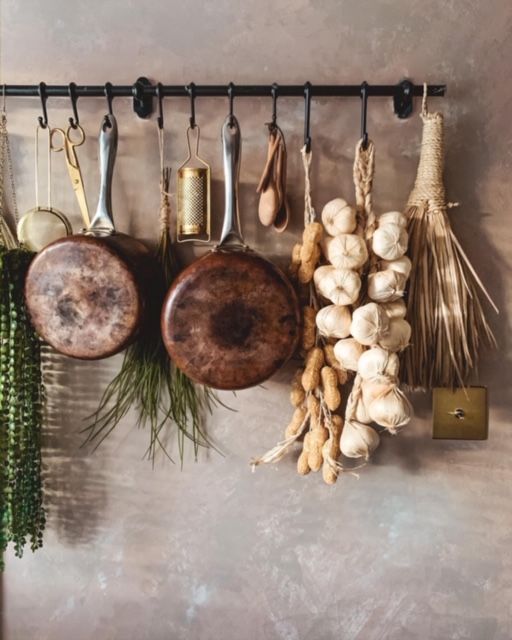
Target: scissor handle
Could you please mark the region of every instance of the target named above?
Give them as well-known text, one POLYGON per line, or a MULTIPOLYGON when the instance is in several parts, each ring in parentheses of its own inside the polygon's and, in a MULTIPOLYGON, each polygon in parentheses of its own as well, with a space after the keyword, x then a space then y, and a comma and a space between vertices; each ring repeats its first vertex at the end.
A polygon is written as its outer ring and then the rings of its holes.
POLYGON ((55 127, 50 129, 50 149, 55 152, 59 152, 64 150, 67 141, 67 137, 66 133, 63 129, 55 127), (62 142, 59 146, 54 139, 56 134, 62 136, 62 142))
POLYGON ((86 137, 84 129, 78 124, 75 127, 69 126, 66 133, 66 138, 68 142, 72 147, 81 146, 85 141, 86 137), (72 138, 76 135, 76 139, 72 138))

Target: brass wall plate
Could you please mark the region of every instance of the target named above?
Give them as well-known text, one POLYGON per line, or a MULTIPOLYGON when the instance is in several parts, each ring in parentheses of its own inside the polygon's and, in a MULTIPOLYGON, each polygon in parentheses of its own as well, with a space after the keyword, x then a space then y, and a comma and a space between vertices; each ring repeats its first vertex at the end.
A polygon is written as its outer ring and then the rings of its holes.
POLYGON ((484 440, 488 438, 488 410, 487 387, 468 387, 464 389, 437 388, 433 389, 433 438, 441 439, 484 440))

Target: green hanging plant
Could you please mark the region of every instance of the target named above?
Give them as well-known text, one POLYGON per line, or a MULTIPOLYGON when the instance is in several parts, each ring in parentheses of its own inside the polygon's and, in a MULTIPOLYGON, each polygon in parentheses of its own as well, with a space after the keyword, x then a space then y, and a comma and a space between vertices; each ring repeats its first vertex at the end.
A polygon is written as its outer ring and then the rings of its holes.
MULTIPOLYGON (((213 406, 219 402, 210 388, 196 385, 171 362, 161 338, 160 327, 160 311, 164 290, 147 324, 137 340, 126 350, 121 369, 105 390, 97 410, 91 417, 92 421, 86 428, 87 437, 86 442, 92 442, 97 448, 134 406, 138 413, 138 427, 150 426, 150 438, 146 456, 154 462, 156 453, 160 448, 170 460, 166 444, 168 432, 164 432, 164 428, 174 424, 176 428, 180 460, 182 464, 186 439, 192 442, 196 460, 200 447, 213 446, 203 428, 204 413, 210 412, 213 406)), ((166 291, 179 271, 172 248, 169 233, 169 200, 170 168, 163 168, 161 180, 161 231, 156 257, 162 273, 166 291)))
POLYGON ((2 555, 11 541, 14 545, 16 555, 21 558, 25 545, 29 542, 33 551, 42 546, 42 539, 45 522, 41 473, 41 439, 43 388, 41 375, 40 342, 30 323, 24 301, 24 280, 33 254, 20 248, 10 250, 0 247, 0 472, 1 525, 0 530, 0 547, 2 555))

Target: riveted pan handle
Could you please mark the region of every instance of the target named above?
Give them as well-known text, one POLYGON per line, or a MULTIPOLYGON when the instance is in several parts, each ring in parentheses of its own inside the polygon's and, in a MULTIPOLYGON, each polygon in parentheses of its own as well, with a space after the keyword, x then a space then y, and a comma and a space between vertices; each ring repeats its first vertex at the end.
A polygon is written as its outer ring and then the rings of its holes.
POLYGON ((99 136, 100 162, 100 189, 98 206, 87 232, 89 234, 97 236, 109 235, 115 232, 112 210, 112 183, 114 166, 117 150, 118 132, 116 119, 112 114, 108 114, 103 120, 99 136))
POLYGON ((238 187, 240 166, 241 150, 241 136, 239 124, 235 116, 231 115, 226 118, 222 130, 223 157, 225 188, 225 210, 223 226, 220 241, 218 246, 223 247, 227 245, 245 247, 241 229, 239 212, 238 197, 238 187))

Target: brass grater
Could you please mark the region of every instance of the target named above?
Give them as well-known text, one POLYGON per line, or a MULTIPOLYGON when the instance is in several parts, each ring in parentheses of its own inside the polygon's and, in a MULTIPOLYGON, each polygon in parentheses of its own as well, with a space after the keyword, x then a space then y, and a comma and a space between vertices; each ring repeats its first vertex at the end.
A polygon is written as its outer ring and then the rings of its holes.
POLYGON ((196 126, 187 128, 188 157, 177 171, 177 242, 209 242, 211 237, 210 228, 210 208, 211 204, 210 187, 210 166, 198 154, 200 134, 200 128, 196 126), (191 130, 196 132, 195 152, 193 154, 190 137, 191 130))

